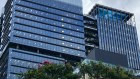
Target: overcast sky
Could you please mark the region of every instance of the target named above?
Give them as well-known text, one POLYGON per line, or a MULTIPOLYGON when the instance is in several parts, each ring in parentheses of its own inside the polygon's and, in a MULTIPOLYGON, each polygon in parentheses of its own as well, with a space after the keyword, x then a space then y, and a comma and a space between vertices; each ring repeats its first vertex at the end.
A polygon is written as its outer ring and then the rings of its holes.
MULTIPOLYGON (((137 31, 139 39, 139 43, 140 41, 140 21, 139 23, 140 19, 140 0, 83 0, 84 8, 84 13, 87 14, 90 10, 96 3, 101 4, 115 8, 127 11, 133 13, 134 13, 136 21, 137 27, 137 31)), ((0 8, 4 6, 7 0, 0 0, 0 8)), ((1 8, 0 10, 1 12, 1 8)))

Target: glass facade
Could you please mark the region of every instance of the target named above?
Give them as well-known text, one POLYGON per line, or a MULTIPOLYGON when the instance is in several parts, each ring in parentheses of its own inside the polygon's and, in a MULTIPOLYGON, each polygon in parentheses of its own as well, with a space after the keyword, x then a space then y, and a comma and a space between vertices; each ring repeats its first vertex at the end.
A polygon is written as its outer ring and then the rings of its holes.
POLYGON ((122 13, 110 10, 109 10, 102 8, 98 8, 99 13, 98 17, 103 18, 103 17, 107 19, 117 20, 121 20, 120 21, 125 19, 127 15, 127 14, 122 13))
MULTIPOLYGON (((13 6, 14 5, 12 9, 13 10, 12 17, 12 21, 11 19, 13 30, 12 29, 11 41, 13 42, 34 46, 41 48, 59 52, 69 54, 78 56, 83 57, 85 56, 84 35, 83 17, 82 14, 79 13, 81 10, 82 12, 82 8, 78 6, 74 6, 77 7, 74 9, 68 10, 63 9, 63 6, 59 7, 62 3, 57 1, 50 1, 49 4, 45 1, 47 3, 41 2, 43 1, 23 0, 14 0, 13 2, 13 6), (80 11, 75 13, 75 9, 77 9, 80 11), (56 3, 55 7, 53 4, 51 4, 55 2, 56 3)), ((67 6, 68 4, 67 5, 63 3, 63 4, 67 6)))
POLYGON ((110 8, 105 6, 100 5, 96 5, 93 11, 93 12, 90 13, 93 17, 97 19, 98 32, 99 42, 99 48, 104 50, 116 53, 122 54, 127 56, 128 64, 128 66, 129 68, 140 69, 140 64, 138 53, 139 55, 139 46, 137 34, 135 23, 133 16, 133 14, 126 12, 110 8))
POLYGON ((59 64, 63 64, 64 61, 75 62, 80 61, 86 57, 94 48, 98 48, 104 50, 109 51, 113 53, 118 53, 127 57, 128 63, 128 68, 140 69, 140 64, 139 66, 140 61, 138 56, 139 52, 138 38, 137 35, 134 18, 132 13, 129 13, 124 11, 118 10, 104 6, 96 5, 91 11, 88 16, 83 17, 82 8, 82 0, 8 0, 6 4, 4 13, 2 17, 1 40, 1 49, 3 54, 0 59, 0 72, 4 74, 0 74, 0 79, 17 79, 16 75, 22 72, 26 72, 29 69, 34 68, 38 68, 38 64, 40 64, 44 61, 48 61, 59 64))
POLYGON ((8 66, 8 75, 7 79, 18 79, 17 74, 21 73, 25 73, 26 71, 33 68, 37 68, 42 65, 42 64, 44 61, 48 61, 52 63, 63 64, 64 64, 64 59, 60 58, 53 57, 45 55, 38 54, 31 52, 20 50, 15 49, 11 48, 10 48, 8 52, 9 56, 8 57, 8 63, 9 61, 8 66))
POLYGON ((82 7, 82 1, 80 0, 57 0, 55 1, 60 1, 66 3, 77 6, 82 7))
POLYGON ((6 63, 0 63, 0 66, 5 67, 5 70, 0 70, 5 74, 1 74, 0 79, 17 79, 16 73, 17 74, 22 72, 26 72, 29 69, 34 68, 38 68, 38 64, 39 64, 46 60, 54 63, 63 64, 65 60, 66 61, 74 62, 81 61, 81 59, 85 58, 85 49, 84 32, 84 28, 82 8, 82 1, 80 0, 8 0, 5 6, 5 11, 3 17, 2 31, 1 38, 2 36, 1 43, 1 49, 3 53, 2 57, 0 60, 4 59, 6 53, 7 53, 6 57, 7 61, 6 63))
POLYGON ((100 19, 99 21, 100 27, 97 29, 99 29, 100 37, 99 35, 100 39, 99 37, 100 45, 99 44, 100 48, 105 50, 114 52, 123 54, 127 55, 128 59, 129 68, 130 67, 135 68, 139 68, 139 64, 138 66, 139 61, 138 52, 139 54, 138 48, 139 50, 138 45, 138 40, 136 40, 137 38, 136 27, 134 27, 130 25, 128 25, 124 23, 118 22, 119 23, 113 22, 111 21, 110 23, 109 21, 104 19, 100 19))

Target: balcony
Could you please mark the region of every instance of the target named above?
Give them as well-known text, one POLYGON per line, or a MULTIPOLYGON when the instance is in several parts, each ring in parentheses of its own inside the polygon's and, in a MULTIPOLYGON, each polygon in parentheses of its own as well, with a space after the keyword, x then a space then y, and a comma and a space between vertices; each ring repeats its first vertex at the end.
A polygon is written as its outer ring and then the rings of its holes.
POLYGON ((97 28, 94 26, 95 27, 86 25, 84 27, 87 29, 89 29, 97 31, 97 28))

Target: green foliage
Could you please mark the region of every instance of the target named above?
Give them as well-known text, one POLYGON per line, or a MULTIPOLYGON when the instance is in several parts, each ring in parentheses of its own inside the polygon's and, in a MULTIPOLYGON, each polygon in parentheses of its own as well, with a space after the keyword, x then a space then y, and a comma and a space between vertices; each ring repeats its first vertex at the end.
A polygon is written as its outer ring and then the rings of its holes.
POLYGON ((79 77, 78 74, 73 74, 74 69, 73 68, 71 64, 67 63, 65 65, 59 64, 45 64, 37 69, 29 70, 29 71, 25 73, 20 76, 20 79, 77 79, 79 77))
POLYGON ((133 74, 129 72, 124 70, 123 68, 119 67, 112 67, 103 65, 101 62, 97 63, 95 63, 91 61, 89 64, 81 64, 80 66, 80 70, 84 77, 84 74, 88 74, 89 78, 92 79, 136 79, 133 74))
POLYGON ((73 73, 75 69, 70 63, 62 64, 54 64, 47 62, 46 62, 42 65, 44 66, 41 66, 37 69, 33 69, 28 71, 28 72, 25 73, 20 76, 20 79, 78 79, 85 76, 86 73, 89 77, 89 79, 137 79, 135 78, 134 77, 132 73, 131 75, 131 73, 124 70, 123 68, 119 67, 111 67, 104 65, 100 62, 99 63, 91 62, 87 64, 83 63, 85 64, 78 63, 76 67, 80 70, 80 72, 75 74, 73 73))

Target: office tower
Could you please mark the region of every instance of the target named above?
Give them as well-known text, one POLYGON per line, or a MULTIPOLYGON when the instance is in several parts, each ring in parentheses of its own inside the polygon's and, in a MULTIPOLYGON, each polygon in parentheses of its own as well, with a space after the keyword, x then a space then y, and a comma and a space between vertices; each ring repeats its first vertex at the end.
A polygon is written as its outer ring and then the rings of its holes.
POLYGON ((38 68, 38 64, 40 64, 45 61, 48 61, 54 63, 62 64, 66 61, 73 62, 71 63, 81 61, 84 57, 85 59, 85 51, 84 30, 82 4, 82 0, 8 0, 4 8, 5 8, 2 18, 3 20, 2 24, 1 39, 1 51, 0 66, 1 66, 0 70, 1 74, 0 75, 0 79, 17 79, 17 74, 22 73, 20 72, 25 72, 29 69, 34 68, 38 68))
POLYGON ((1 17, 0 23, 1 37, 1 44, 0 48, 1 52, 0 59, 0 79, 17 79, 17 74, 22 73, 20 72, 25 72, 29 69, 34 68, 38 68, 38 65, 44 62, 44 61, 48 61, 54 63, 62 64, 67 61, 73 63, 78 62, 87 57, 87 58, 98 61, 102 61, 106 63, 123 66, 127 68, 136 69, 140 69, 140 61, 138 56, 139 52, 139 48, 137 35, 135 21, 134 14, 102 5, 95 5, 89 13, 89 14, 83 16, 82 9, 82 0, 8 0, 4 8, 4 12, 1 17))
POLYGON ((112 64, 117 65, 123 66, 127 68, 136 69, 140 69, 139 50, 139 46, 137 34, 135 20, 134 15, 135 14, 124 11, 101 5, 97 4, 98 5, 95 5, 89 13, 89 14, 84 16, 85 22, 84 21, 85 27, 85 38, 90 38, 85 42, 86 44, 86 48, 88 56, 87 58, 93 59, 94 60, 101 61, 112 64), (92 24, 94 25, 91 25, 92 24))

